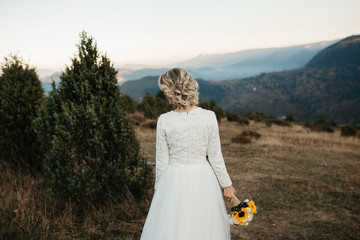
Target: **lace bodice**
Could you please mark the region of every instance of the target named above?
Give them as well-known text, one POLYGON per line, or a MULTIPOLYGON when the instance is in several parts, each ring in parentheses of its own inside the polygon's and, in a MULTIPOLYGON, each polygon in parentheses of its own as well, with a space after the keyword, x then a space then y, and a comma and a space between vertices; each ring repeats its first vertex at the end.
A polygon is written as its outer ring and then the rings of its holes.
POLYGON ((231 180, 226 169, 225 163, 222 155, 220 141, 218 125, 215 112, 198 107, 187 112, 179 112, 171 111, 160 115, 157 122, 156 139, 156 171, 155 190, 158 180, 168 164, 174 163, 187 165, 203 163, 206 159, 206 153, 208 152, 209 161, 216 175, 221 187, 226 187, 232 184, 231 180))

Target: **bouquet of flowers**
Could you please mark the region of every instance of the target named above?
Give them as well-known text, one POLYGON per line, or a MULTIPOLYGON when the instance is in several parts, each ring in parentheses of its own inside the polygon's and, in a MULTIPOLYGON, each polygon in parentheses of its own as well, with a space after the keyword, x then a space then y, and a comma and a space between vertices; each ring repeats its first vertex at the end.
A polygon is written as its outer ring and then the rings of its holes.
POLYGON ((247 199, 242 202, 235 197, 234 205, 231 209, 231 214, 228 215, 229 221, 231 225, 247 225, 252 221, 253 217, 253 216, 256 212, 256 207, 254 202, 247 199))

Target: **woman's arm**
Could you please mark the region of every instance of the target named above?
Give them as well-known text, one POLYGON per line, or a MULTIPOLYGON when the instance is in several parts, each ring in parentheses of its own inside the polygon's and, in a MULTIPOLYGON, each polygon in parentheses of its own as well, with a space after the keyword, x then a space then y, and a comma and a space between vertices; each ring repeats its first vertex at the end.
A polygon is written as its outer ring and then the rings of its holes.
POLYGON ((209 161, 213 168, 216 175, 221 186, 221 187, 225 188, 231 186, 232 182, 228 174, 222 154, 221 150, 221 146, 218 125, 215 113, 211 112, 210 122, 211 126, 209 138, 208 149, 208 153, 209 161))
POLYGON ((169 148, 167 143, 165 131, 163 123, 163 119, 162 114, 158 119, 157 123, 156 132, 156 170, 155 189, 156 189, 158 181, 162 173, 168 164, 169 162, 169 148))

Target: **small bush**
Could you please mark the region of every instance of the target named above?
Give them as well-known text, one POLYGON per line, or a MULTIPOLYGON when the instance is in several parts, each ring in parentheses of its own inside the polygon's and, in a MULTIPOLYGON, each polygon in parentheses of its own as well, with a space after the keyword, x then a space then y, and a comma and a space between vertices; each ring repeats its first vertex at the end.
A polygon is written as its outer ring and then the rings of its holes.
POLYGON ((309 128, 313 126, 312 122, 308 121, 305 121, 305 122, 304 126, 306 127, 310 127, 309 128))
POLYGON ((238 121, 240 117, 239 118, 239 114, 235 113, 236 112, 227 111, 225 115, 227 119, 229 122, 238 121))
POLYGON ((255 121, 258 122, 262 121, 267 118, 265 114, 261 113, 262 112, 254 111, 256 112, 251 112, 253 113, 249 112, 245 113, 243 116, 247 117, 247 118, 255 121))
POLYGON ((330 121, 325 118, 322 114, 319 114, 318 119, 314 122, 306 121, 304 125, 306 127, 311 128, 309 129, 313 131, 324 132, 333 133, 334 131, 333 127, 337 125, 336 124, 334 121, 330 121))
POLYGON ((132 98, 128 95, 127 94, 121 93, 120 100, 121 103, 125 112, 128 113, 135 113, 137 106, 139 103, 132 98))
POLYGON ((250 130, 248 131, 243 131, 241 134, 241 136, 253 138, 258 139, 261 137, 261 134, 258 133, 254 131, 250 131, 250 130))
POLYGON ((330 122, 330 126, 335 127, 337 127, 336 121, 335 123, 332 119, 330 122))
POLYGON ((240 116, 238 121, 237 122, 241 125, 249 125, 249 119, 245 117, 241 116, 240 116))
POLYGON ((347 125, 345 127, 344 125, 341 129, 341 135, 344 136, 356 136, 356 128, 355 126, 347 125))
POLYGON ((325 125, 313 125, 310 129, 313 131, 321 132, 325 132, 332 133, 334 132, 334 129, 329 126, 325 125))
POLYGON ((171 105, 167 103, 162 94, 159 92, 155 97, 151 95, 151 94, 147 92, 140 103, 140 104, 137 105, 137 110, 143 113, 146 118, 152 119, 156 119, 163 113, 170 111, 172 107, 171 105))
POLYGON ((241 116, 237 113, 229 111, 227 111, 225 115, 226 116, 228 121, 230 122, 234 122, 233 121, 237 122, 241 125, 249 125, 249 119, 243 116, 241 116))
POLYGON ((141 124, 141 126, 148 127, 146 128, 156 129, 157 124, 157 120, 156 120, 150 119, 152 120, 149 120, 141 124))
POLYGON ((281 126, 290 126, 290 123, 286 121, 277 119, 266 119, 265 122, 268 123, 275 124, 281 126))
POLYGON ((285 120, 286 121, 292 122, 296 120, 295 119, 291 114, 287 114, 285 120))
POLYGON ((234 143, 247 144, 251 143, 251 139, 259 139, 261 136, 261 134, 257 133, 258 132, 247 130, 249 131, 244 131, 240 134, 232 138, 231 141, 234 143))
POLYGON ((145 118, 142 114, 138 113, 133 113, 135 114, 129 114, 128 113, 127 118, 134 123, 134 125, 138 126, 145 122, 146 119, 145 118))
POLYGON ((267 127, 271 127, 272 126, 272 122, 268 121, 265 122, 265 123, 267 127))
POLYGON ((250 138, 246 137, 245 137, 240 134, 241 135, 238 135, 234 137, 231 138, 232 143, 248 144, 252 142, 251 141, 250 138))

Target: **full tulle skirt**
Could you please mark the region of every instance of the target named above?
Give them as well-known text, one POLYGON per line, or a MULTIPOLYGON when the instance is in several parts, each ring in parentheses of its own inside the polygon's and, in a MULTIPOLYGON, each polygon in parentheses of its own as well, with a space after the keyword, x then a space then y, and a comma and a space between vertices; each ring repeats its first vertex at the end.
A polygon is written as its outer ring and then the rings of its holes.
POLYGON ((203 163, 190 165, 186 165, 179 163, 170 163, 160 177, 158 182, 141 236, 141 240, 224 240, 230 239, 230 226, 225 205, 220 186, 214 173, 208 161, 204 161, 203 163))

